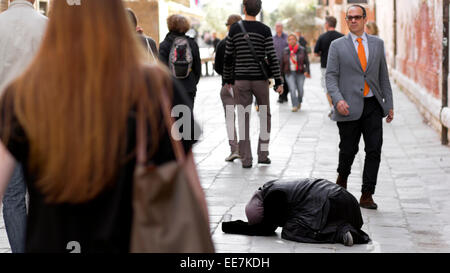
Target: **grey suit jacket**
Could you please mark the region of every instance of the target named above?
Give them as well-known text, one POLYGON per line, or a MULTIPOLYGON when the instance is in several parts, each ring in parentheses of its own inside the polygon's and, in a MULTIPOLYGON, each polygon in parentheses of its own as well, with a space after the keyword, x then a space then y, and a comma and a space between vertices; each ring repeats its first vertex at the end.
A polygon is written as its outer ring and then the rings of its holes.
POLYGON ((364 72, 361 65, 350 34, 332 42, 329 50, 328 61, 326 72, 326 86, 335 107, 339 101, 345 100, 349 106, 350 115, 346 116, 341 115, 338 111, 335 111, 331 118, 335 121, 352 121, 357 120, 361 117, 364 106, 364 97, 363 93, 365 80, 367 82, 371 90, 382 107, 384 118, 388 115, 390 109, 393 109, 393 102, 392 91, 389 79, 388 70, 385 57, 384 42, 380 39, 367 33, 369 50, 369 57, 366 72, 364 72))

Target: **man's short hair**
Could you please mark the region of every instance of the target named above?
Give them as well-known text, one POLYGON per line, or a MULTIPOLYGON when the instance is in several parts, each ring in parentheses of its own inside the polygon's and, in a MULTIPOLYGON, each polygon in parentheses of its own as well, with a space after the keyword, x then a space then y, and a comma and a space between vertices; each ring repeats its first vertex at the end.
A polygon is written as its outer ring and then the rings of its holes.
POLYGON ((131 21, 131 22, 136 29, 137 26, 137 18, 135 14, 132 9, 128 8, 126 10, 128 14, 129 18, 131 21))
POLYGON ((366 18, 367 17, 367 13, 365 8, 361 5, 357 4, 354 4, 349 7, 348 8, 346 12, 346 15, 348 15, 349 8, 350 9, 354 7, 357 7, 361 9, 363 12, 363 18, 366 18))
POLYGON ((328 27, 335 28, 337 24, 337 19, 335 17, 331 16, 327 16, 325 19, 327 24, 330 26, 328 27))
POLYGON ((246 12, 249 16, 256 16, 260 13, 262 6, 262 1, 260 0, 243 0, 243 4, 245 8, 246 12))
POLYGON ((179 33, 184 34, 190 29, 190 24, 186 17, 179 15, 175 14, 177 15, 172 15, 168 17, 167 21, 167 25, 170 32, 175 32, 179 33))
POLYGON ((229 16, 227 21, 226 26, 230 26, 237 22, 242 20, 242 17, 240 15, 234 14, 229 16))

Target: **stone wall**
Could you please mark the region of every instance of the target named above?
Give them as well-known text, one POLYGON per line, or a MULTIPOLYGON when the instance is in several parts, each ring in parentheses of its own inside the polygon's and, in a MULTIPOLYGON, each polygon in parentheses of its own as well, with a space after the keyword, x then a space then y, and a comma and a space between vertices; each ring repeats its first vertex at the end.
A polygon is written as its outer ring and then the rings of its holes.
POLYGON ((425 118, 436 130, 440 131, 443 124, 450 127, 450 112, 448 108, 442 110, 442 60, 443 20, 443 0, 398 0, 394 10, 394 0, 377 0, 377 14, 382 14, 376 20, 380 30, 380 36, 385 42, 386 54, 393 79, 417 106, 425 118), (398 55, 394 56, 394 46, 398 55))

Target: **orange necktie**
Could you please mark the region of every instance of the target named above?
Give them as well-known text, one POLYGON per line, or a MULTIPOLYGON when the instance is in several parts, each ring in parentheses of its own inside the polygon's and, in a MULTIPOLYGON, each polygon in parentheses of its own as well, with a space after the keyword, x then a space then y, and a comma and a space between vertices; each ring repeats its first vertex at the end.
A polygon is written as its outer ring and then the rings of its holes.
MULTIPOLYGON (((367 67, 367 63, 366 56, 363 44, 362 43, 362 38, 357 38, 357 42, 359 43, 358 48, 358 55, 360 62, 362 66, 363 71, 365 72, 367 67)), ((366 81, 365 80, 364 95, 365 96, 367 96, 369 93, 370 88, 366 81)))

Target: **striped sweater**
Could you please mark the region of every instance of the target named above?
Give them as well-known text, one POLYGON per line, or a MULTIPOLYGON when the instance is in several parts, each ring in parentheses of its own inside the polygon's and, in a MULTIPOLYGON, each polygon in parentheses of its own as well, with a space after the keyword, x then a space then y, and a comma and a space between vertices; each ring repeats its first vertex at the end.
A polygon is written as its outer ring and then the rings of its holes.
MULTIPOLYGON (((259 65, 256 61, 250 49, 242 31, 239 25, 236 23, 231 27, 227 41, 226 47, 223 77, 225 83, 234 84, 234 80, 266 80, 262 71, 259 65)), ((258 57, 262 60, 267 56, 270 68, 273 74, 277 86, 282 85, 282 78, 280 70, 280 65, 274 47, 273 39, 270 28, 262 23, 257 21, 243 21, 244 26, 249 35, 251 41, 258 57)))

